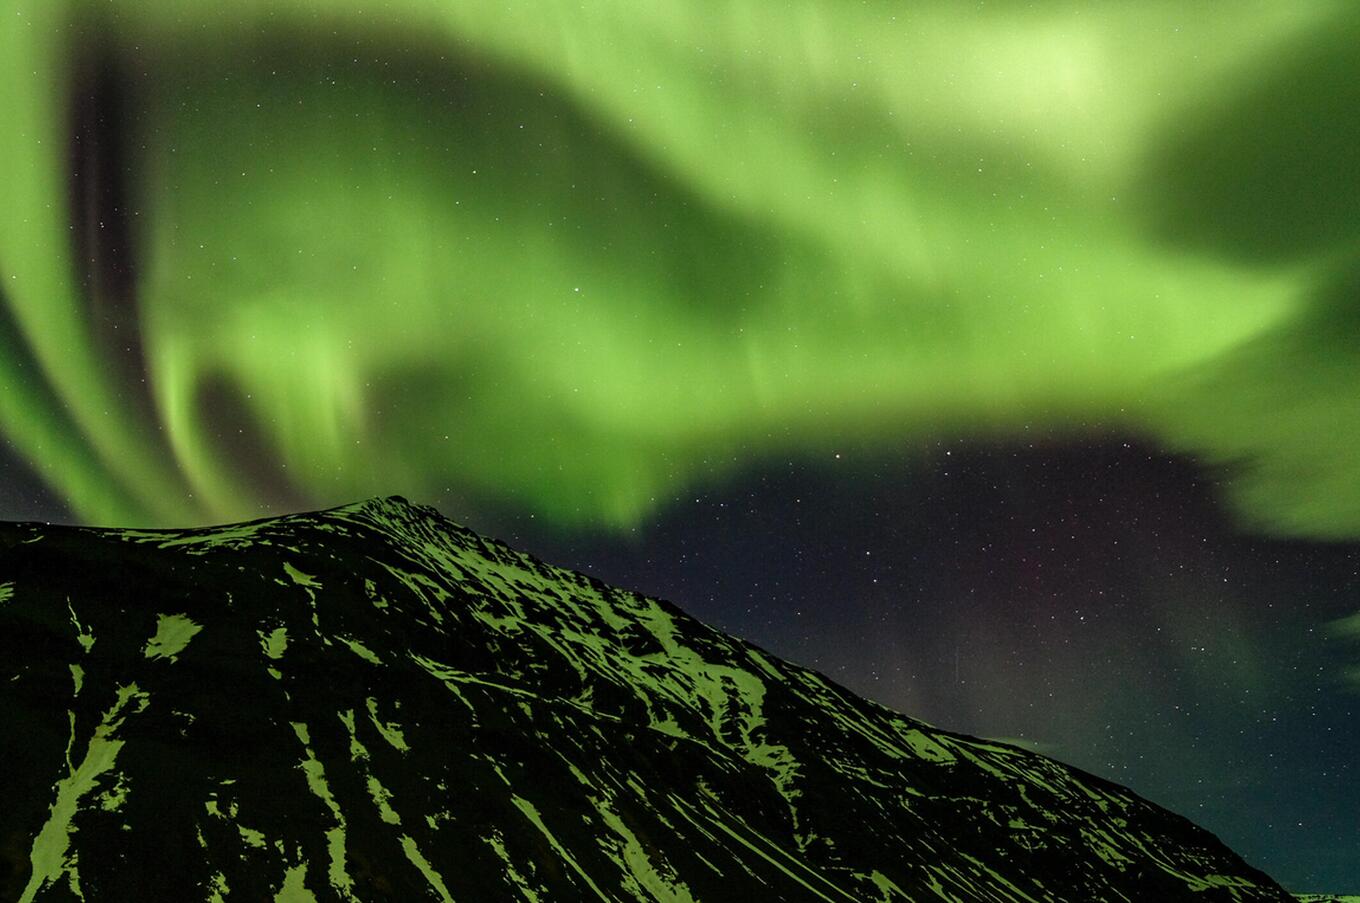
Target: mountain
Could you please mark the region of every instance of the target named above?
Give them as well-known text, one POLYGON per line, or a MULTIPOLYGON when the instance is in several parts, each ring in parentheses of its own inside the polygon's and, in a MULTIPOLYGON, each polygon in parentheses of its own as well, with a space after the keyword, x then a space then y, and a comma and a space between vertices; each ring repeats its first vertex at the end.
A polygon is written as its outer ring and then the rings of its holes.
POLYGON ((541 562, 398 497, 206 530, 153 531, 0 524, 0 820, 0 899, 28 901, 744 901, 1289 901, 1293 898, 1197 826, 1107 781, 1022 749, 938 730, 856 696, 813 671, 789 664, 688 617, 677 608, 541 562))

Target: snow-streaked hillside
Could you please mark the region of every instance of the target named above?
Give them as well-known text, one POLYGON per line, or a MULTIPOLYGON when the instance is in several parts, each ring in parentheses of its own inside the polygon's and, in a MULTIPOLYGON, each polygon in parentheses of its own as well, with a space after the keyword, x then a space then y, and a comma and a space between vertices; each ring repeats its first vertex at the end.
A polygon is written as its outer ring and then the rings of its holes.
POLYGON ((139 531, 0 524, 0 710, 11 729, 0 736, 0 900, 100 900, 767 901, 1293 900, 1201 829, 1113 784, 1019 748, 947 733, 867 702, 826 679, 695 621, 676 608, 540 562, 455 525, 432 510, 394 499, 201 531, 139 531))

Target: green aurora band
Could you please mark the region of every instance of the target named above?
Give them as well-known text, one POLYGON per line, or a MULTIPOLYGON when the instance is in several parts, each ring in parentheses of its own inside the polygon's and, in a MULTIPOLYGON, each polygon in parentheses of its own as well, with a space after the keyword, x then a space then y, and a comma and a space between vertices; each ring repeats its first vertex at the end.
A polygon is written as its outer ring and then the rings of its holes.
POLYGON ((766 457, 881 449, 937 438, 1140 435, 1229 468, 1231 500, 1249 526, 1304 537, 1360 536, 1360 55, 1360 9, 1352 2, 902 3, 811 0, 499 1, 238 0, 231 2, 0 0, 0 431, 87 521, 169 525, 240 519, 286 504, 323 505, 390 491, 431 499, 448 488, 577 526, 632 526, 687 486, 710 484, 766 457), (70 135, 83 64, 111 59, 121 102, 126 218, 133 231, 138 374, 127 375, 128 336, 111 336, 73 240, 70 135))

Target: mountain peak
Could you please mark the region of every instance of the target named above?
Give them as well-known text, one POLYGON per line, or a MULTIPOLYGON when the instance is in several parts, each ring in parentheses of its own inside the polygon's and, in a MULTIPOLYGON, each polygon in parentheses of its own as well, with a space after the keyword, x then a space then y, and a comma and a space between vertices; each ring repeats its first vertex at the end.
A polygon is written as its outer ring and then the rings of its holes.
POLYGON ((486 900, 1289 900, 1286 894, 1206 832, 1109 782, 1021 749, 939 730, 861 699, 823 677, 706 626, 669 605, 536 560, 448 521, 434 510, 391 495, 321 512, 187 531, 99 530, 23 525, 0 525, 0 705, 16 728, 0 735, 0 899, 67 899, 486 900))

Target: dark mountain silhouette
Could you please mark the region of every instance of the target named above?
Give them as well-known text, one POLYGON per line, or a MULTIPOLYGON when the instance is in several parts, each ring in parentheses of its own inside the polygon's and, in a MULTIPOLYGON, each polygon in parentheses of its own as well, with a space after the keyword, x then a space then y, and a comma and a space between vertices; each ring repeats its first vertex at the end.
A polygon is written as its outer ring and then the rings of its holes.
POLYGON ((455 525, 433 511, 394 498, 209 530, 149 531, 0 524, 0 899, 30 901, 726 901, 1289 901, 1291 897, 1207 832, 1109 782, 1022 749, 941 731, 864 700, 822 677, 701 624, 676 608, 540 562, 455 525))

